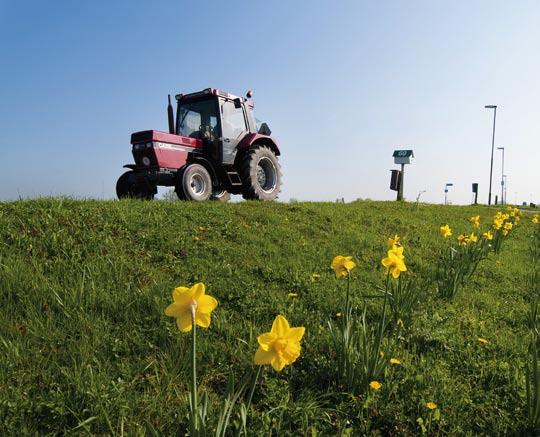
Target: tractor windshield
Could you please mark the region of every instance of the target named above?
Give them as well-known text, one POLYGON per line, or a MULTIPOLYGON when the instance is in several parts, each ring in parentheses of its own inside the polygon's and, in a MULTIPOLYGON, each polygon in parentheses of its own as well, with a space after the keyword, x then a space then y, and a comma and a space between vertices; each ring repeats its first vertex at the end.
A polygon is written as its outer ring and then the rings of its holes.
POLYGON ((217 136, 217 107, 215 99, 206 99, 204 100, 180 102, 178 107, 177 116, 177 134, 193 138, 201 138, 201 133, 208 130, 217 136))

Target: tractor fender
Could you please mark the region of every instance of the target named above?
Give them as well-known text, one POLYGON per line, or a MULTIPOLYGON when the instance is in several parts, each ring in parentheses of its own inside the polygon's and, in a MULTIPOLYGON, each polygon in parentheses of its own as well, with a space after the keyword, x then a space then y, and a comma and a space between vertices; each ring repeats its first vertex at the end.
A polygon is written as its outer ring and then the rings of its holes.
POLYGON ((201 156, 197 155, 190 154, 190 156, 187 162, 181 169, 182 170, 188 165, 192 163, 196 163, 204 166, 209 173, 212 179, 212 184, 215 186, 218 182, 218 177, 214 167, 209 160, 201 156))
POLYGON ((136 165, 134 164, 127 164, 122 166, 124 167, 122 168, 128 168, 132 170, 135 170, 136 169, 136 165))
POLYGON ((277 141, 273 137, 256 133, 248 133, 242 140, 239 144, 238 147, 239 150, 243 151, 247 150, 256 144, 261 144, 266 146, 270 148, 274 152, 276 156, 280 155, 279 147, 277 141))

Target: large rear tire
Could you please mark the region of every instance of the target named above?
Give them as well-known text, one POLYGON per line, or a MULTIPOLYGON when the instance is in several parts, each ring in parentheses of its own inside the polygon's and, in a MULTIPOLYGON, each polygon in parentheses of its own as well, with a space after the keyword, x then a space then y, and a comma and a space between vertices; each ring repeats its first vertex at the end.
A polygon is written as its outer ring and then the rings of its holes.
POLYGON ((133 198, 148 200, 152 200, 154 197, 155 191, 149 186, 137 182, 134 171, 128 171, 121 175, 116 184, 116 191, 118 199, 133 198))
POLYGON ((248 151, 242 162, 241 175, 243 185, 242 194, 245 199, 253 199, 267 201, 271 201, 276 199, 280 191, 282 175, 279 162, 273 151, 268 146, 259 145, 248 151))
POLYGON ((185 200, 204 201, 209 199, 212 193, 212 180, 210 174, 203 165, 193 163, 186 166, 183 170, 179 172, 175 188, 176 193, 180 200, 185 200))

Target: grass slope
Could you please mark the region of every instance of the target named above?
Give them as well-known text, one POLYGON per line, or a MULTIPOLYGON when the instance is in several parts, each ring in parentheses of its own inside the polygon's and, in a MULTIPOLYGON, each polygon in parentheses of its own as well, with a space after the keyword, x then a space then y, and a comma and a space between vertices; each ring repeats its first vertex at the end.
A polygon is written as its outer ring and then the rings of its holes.
POLYGON ((185 431, 188 402, 190 336, 178 332, 174 320, 163 315, 173 287, 203 281, 219 302, 209 329, 199 331, 199 381, 210 394, 211 409, 216 410, 231 371, 240 376, 250 369, 258 334, 268 331, 276 314, 284 314, 294 326, 306 326, 301 359, 279 374, 267 367, 256 390, 250 424, 253 434, 296 435, 376 434, 415 435, 421 431, 416 419, 428 417, 425 402, 436 401, 442 417, 430 429, 440 435, 498 435, 525 429, 523 360, 526 352, 526 278, 529 273, 528 240, 532 227, 530 220, 514 232, 499 256, 492 255, 452 303, 437 298, 431 276, 441 240, 437 230, 442 223, 470 233, 469 216, 478 213, 488 221, 495 210, 484 207, 448 207, 389 202, 279 204, 246 202, 238 204, 118 201, 111 202, 44 199, 0 203, 0 429, 5 434, 58 434, 67 432, 125 434, 173 434, 185 431), (340 310, 346 281, 338 281, 328 266, 335 255, 354 255, 359 264, 352 281, 354 304, 363 305, 364 297, 385 281, 380 261, 386 250, 386 238, 396 233, 403 236, 409 270, 419 280, 422 291, 411 336, 401 343, 397 354, 403 365, 389 369, 380 390, 366 404, 364 397, 345 393, 335 382, 333 354, 326 321, 340 310), (490 340, 486 346, 477 342, 478 336, 490 340), (320 273, 320 279, 312 280, 312 273, 320 273))

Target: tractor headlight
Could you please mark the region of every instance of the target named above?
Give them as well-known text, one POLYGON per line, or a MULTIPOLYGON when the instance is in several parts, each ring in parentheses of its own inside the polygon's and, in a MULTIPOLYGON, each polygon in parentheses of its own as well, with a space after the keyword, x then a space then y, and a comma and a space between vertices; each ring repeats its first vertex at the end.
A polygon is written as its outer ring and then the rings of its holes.
POLYGON ((148 143, 142 143, 134 144, 133 146, 133 150, 137 151, 152 147, 154 143, 150 142, 146 142, 148 143))
POLYGON ((145 166, 150 166, 151 162, 149 157, 145 156, 143 157, 142 158, 142 164, 145 166))

